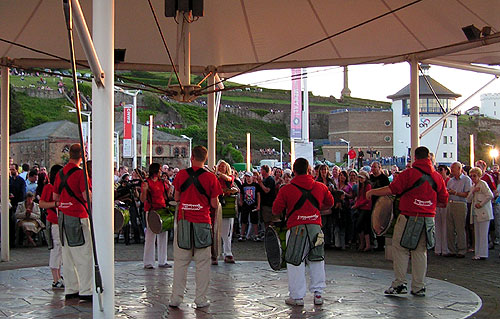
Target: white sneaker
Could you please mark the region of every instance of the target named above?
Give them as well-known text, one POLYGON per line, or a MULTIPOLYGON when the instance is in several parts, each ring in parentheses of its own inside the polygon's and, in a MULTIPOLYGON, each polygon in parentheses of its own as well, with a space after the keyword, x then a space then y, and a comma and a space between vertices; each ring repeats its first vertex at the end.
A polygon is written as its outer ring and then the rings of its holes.
POLYGON ((314 297, 314 305, 322 305, 323 303, 323 299, 321 295, 319 294, 315 294, 314 297))
POLYGON ((301 299, 294 299, 290 297, 286 299, 285 302, 287 305, 296 306, 304 306, 304 301, 301 297, 301 299))

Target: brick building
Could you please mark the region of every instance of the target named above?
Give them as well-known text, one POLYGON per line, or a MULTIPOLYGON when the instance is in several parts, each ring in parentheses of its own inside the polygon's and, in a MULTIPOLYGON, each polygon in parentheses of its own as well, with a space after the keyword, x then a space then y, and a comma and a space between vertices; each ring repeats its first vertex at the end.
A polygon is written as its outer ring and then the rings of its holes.
MULTIPOLYGON (((65 163, 69 157, 68 151, 71 144, 79 142, 78 129, 77 124, 67 121, 58 121, 54 122, 48 122, 17 133, 10 136, 10 154, 16 164, 28 163, 32 167, 35 163, 48 168, 52 165, 65 163)), ((153 131, 153 162, 184 168, 189 164, 189 141, 185 139, 157 130, 153 131)), ((123 145, 122 145, 123 123, 115 122, 115 132, 118 132, 120 137, 120 154, 122 154, 123 145)), ((120 165, 132 166, 132 159, 126 159, 120 158, 120 165)), ((140 139, 141 125, 138 125, 138 156, 140 157, 140 139)))
POLYGON ((351 146, 357 151, 360 147, 365 154, 365 158, 370 156, 367 153, 368 150, 378 151, 381 157, 389 157, 393 155, 393 143, 392 145, 393 129, 392 121, 393 119, 392 110, 384 108, 347 108, 333 111, 329 115, 328 136, 329 144, 322 147, 323 151, 323 157, 332 162, 341 162, 347 152, 347 144, 341 140, 349 141, 351 146))

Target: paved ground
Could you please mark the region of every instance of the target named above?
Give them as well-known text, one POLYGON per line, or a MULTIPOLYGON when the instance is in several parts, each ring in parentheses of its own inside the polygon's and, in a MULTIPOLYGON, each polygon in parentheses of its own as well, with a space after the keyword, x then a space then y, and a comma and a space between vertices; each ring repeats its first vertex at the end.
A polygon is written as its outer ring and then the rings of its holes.
MULTIPOLYGON (((428 277, 438 279, 442 281, 428 280, 428 297, 422 301, 411 297, 397 298, 383 297, 382 292, 390 283, 392 276, 391 263, 385 260, 383 252, 360 253, 349 250, 345 251, 327 250, 326 259, 327 264, 328 290, 324 296, 330 303, 319 309, 307 304, 303 311, 289 309, 283 303, 283 299, 286 294, 285 272, 273 273, 265 263, 240 263, 236 265, 226 265, 222 264, 214 269, 214 278, 229 278, 236 283, 226 299, 232 299, 231 293, 241 297, 241 289, 253 292, 249 298, 252 302, 264 296, 271 296, 260 303, 270 307, 266 312, 258 312, 263 317, 270 317, 313 318, 324 318, 343 314, 341 318, 356 317, 401 317, 404 308, 404 316, 411 318, 421 318, 429 316, 459 318, 471 314, 470 318, 499 318, 500 265, 499 250, 490 251, 490 259, 485 261, 472 261, 469 255, 464 259, 447 258, 430 255, 428 277), (272 291, 262 292, 254 291, 259 284, 253 284, 248 290, 238 279, 240 273, 246 273, 248 269, 257 270, 265 274, 265 279, 274 280, 272 287, 278 287, 272 291), (461 289, 455 285, 462 286, 476 293, 482 299, 482 308, 474 315, 472 310, 479 304, 470 293, 461 289), (359 312, 348 311, 344 306, 357 300, 361 306, 352 307, 359 312), (347 293, 359 295, 359 291, 363 293, 361 298, 351 300, 345 297, 347 293), (451 310, 454 315, 445 315, 447 309, 451 310), (472 301, 465 304, 459 304, 465 300, 472 301), (354 268, 353 266, 371 268, 367 269, 354 268), (446 282, 455 284, 447 287, 446 282), (365 302, 373 306, 365 307, 365 302)), ((43 291, 34 304, 50 304, 56 309, 65 311, 65 317, 90 317, 90 308, 75 304, 68 304, 63 308, 62 293, 50 291, 50 277, 48 267, 4 272, 3 270, 42 266, 46 266, 48 262, 48 252, 45 247, 15 249, 11 251, 11 261, 0 263, 0 284, 10 283, 14 288, 18 284, 37 286, 25 291, 43 291), (47 280, 33 280, 33 284, 27 279, 34 274, 47 280)), ((251 313, 255 314, 257 309, 253 309, 248 298, 237 298, 231 302, 230 307, 218 308, 216 299, 208 311, 194 310, 192 303, 192 295, 185 298, 188 303, 182 307, 177 314, 171 313, 170 317, 186 317, 211 318, 216 310, 238 309, 237 317, 246 317, 251 313)), ((145 270, 141 269, 142 245, 130 245, 116 244, 115 257, 117 261, 135 261, 126 263, 118 263, 117 273, 144 274, 145 270)), ((262 243, 244 242, 246 243, 234 243, 234 253, 237 261, 266 261, 262 243)), ((131 303, 121 289, 125 283, 117 274, 117 303, 121 308, 120 317, 133 318, 134 310, 123 305, 131 303)), ((146 276, 142 275, 142 287, 147 287, 161 281, 156 280, 154 276, 170 276, 170 270, 155 269, 146 276)), ((0 302, 0 314, 8 316, 7 308, 23 307, 1 297, 0 302)), ((155 308, 143 308, 150 310, 151 318, 165 310, 164 303, 157 298, 155 302, 155 308)), ((154 288, 168 294, 171 286, 166 285, 162 288, 154 288)), ((5 295, 18 294, 14 289, 5 295)), ((27 318, 38 317, 27 314, 27 318)), ((171 244, 168 251, 171 257, 171 244)), ((236 317, 234 313, 228 317, 236 317)), ((248 280, 242 282, 248 285, 248 280)))

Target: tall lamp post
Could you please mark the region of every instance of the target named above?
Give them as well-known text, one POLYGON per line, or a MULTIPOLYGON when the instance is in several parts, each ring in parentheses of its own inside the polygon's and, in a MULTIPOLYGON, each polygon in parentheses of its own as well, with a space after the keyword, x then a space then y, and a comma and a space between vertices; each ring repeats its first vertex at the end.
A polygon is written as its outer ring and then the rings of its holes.
POLYGON ((181 135, 181 137, 189 140, 189 159, 191 159, 192 153, 192 139, 194 139, 185 135, 181 135))
POLYGON ((280 143, 280 168, 283 169, 283 150, 282 145, 283 139, 279 139, 279 138, 273 136, 272 139, 275 141, 279 141, 280 143))
POLYGON ((348 154, 350 149, 350 141, 346 141, 346 140, 342 138, 338 139, 342 142, 347 144, 347 168, 351 167, 350 166, 350 159, 348 154))

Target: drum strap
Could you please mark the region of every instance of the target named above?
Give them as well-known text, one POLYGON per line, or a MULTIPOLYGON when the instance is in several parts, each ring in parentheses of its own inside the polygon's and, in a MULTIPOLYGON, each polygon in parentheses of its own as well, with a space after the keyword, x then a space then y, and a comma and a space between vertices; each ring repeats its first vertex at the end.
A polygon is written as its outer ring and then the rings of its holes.
POLYGON ((83 200, 82 200, 78 197, 76 195, 67 183, 68 178, 75 172, 81 169, 78 167, 73 167, 73 168, 69 170, 67 174, 64 174, 63 169, 59 170, 59 174, 61 182, 58 189, 60 195, 63 189, 72 197, 76 199, 79 203, 83 205, 86 211, 88 212, 87 206, 86 205, 83 200))
POLYGON ((186 170, 189 175, 188 179, 181 185, 180 191, 183 192, 187 190, 193 183, 199 193, 207 198, 209 203, 210 203, 210 199, 211 200, 206 191, 201 184, 198 179, 199 176, 207 172, 205 169, 201 168, 196 171, 194 171, 191 166, 190 168, 186 169, 186 170))
POLYGON ((304 205, 306 201, 309 201, 318 211, 320 206, 318 201, 312 194, 312 189, 308 190, 297 185, 293 183, 290 184, 293 185, 300 190, 302 194, 298 201, 296 203, 293 208, 290 212, 287 217, 287 219, 290 218, 293 213, 298 210, 304 205))
POLYGON ((401 193, 402 194, 397 195, 397 197, 401 197, 406 193, 420 186, 426 182, 428 182, 436 193, 437 191, 437 185, 432 176, 425 172, 421 169, 416 167, 413 167, 422 173, 422 175, 412 186, 401 193))

